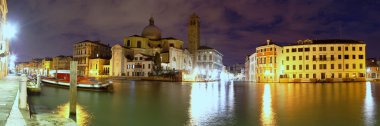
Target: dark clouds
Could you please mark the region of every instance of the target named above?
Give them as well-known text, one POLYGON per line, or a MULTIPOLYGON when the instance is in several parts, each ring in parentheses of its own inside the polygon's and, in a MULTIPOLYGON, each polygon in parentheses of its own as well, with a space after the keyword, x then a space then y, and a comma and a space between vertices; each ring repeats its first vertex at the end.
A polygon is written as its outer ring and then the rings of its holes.
POLYGON ((94 40, 100 40, 111 45, 122 43, 123 37, 141 33, 143 27, 147 25, 149 17, 153 16, 157 25, 161 28, 164 37, 175 37, 187 42, 187 22, 191 13, 196 12, 201 18, 201 38, 202 44, 216 48, 224 54, 224 63, 228 65, 244 61, 244 56, 252 52, 257 45, 264 43, 266 39, 283 42, 295 42, 296 40, 309 38, 314 39, 321 39, 338 38, 363 40, 367 43, 368 57, 380 56, 376 50, 380 45, 376 40, 380 40, 380 8, 380 2, 375 0, 253 0, 136 0, 8 0, 9 15, 9 21, 17 23, 21 28, 17 38, 12 43, 11 48, 18 56, 21 62, 33 58, 40 57, 72 54, 72 45, 76 42, 87 39, 94 40))

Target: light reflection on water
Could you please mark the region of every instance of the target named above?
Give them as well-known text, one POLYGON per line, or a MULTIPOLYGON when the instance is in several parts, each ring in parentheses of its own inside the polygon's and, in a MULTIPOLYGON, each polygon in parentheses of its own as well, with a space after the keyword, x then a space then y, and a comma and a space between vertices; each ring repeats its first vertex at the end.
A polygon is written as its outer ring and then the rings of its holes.
MULTIPOLYGON (((78 115, 77 120, 79 125, 120 125, 145 126, 158 125, 168 126, 191 125, 249 126, 266 125, 305 125, 309 126, 336 125, 342 125, 347 126, 354 125, 378 125, 378 113, 379 109, 375 109, 379 103, 378 93, 376 89, 380 89, 380 83, 344 83, 322 84, 313 84, 309 83, 295 84, 291 83, 259 84, 252 82, 233 82, 223 83, 219 82, 207 83, 187 83, 140 81, 114 80, 114 93, 83 91, 78 91, 78 115)), ((69 114, 67 99, 68 93, 68 89, 44 86, 41 95, 37 96, 32 96, 32 100, 36 107, 37 112, 55 112, 67 118, 69 114)))
POLYGON ((233 87, 233 83, 223 82, 210 82, 208 83, 193 83, 191 87, 190 102, 190 107, 188 111, 190 117, 189 121, 186 125, 222 125, 222 120, 217 119, 224 116, 228 116, 232 117, 234 97, 233 87))
MULTIPOLYGON (((77 104, 76 107, 77 114, 76 115, 76 123, 80 126, 85 126, 90 125, 90 121, 92 117, 91 116, 87 111, 82 105, 77 104)), ((69 118, 70 114, 69 114, 70 112, 69 103, 64 103, 66 104, 59 105, 56 110, 53 111, 53 113, 56 113, 61 116, 67 118, 69 118)))
POLYGON ((375 123, 375 116, 374 118, 375 110, 375 105, 374 100, 372 94, 371 84, 372 83, 368 82, 366 84, 366 89, 364 105, 364 121, 366 126, 373 126, 375 125, 374 121, 375 123))
POLYGON ((274 113, 272 107, 272 103, 271 88, 271 84, 265 84, 262 99, 262 107, 260 118, 262 125, 275 125, 274 113))

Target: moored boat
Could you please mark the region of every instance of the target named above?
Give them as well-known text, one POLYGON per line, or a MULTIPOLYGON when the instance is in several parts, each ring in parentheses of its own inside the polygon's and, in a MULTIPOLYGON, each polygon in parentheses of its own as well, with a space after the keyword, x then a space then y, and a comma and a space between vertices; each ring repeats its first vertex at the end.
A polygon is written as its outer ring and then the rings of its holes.
MULTIPOLYGON (((89 78, 85 77, 82 77, 78 76, 77 79, 77 87, 80 88, 97 89, 105 89, 109 87, 112 83, 111 81, 104 83, 101 82, 94 79, 89 78)), ((45 83, 54 85, 65 86, 69 87, 70 85, 70 74, 66 73, 57 73, 57 78, 42 78, 41 81, 45 83)))

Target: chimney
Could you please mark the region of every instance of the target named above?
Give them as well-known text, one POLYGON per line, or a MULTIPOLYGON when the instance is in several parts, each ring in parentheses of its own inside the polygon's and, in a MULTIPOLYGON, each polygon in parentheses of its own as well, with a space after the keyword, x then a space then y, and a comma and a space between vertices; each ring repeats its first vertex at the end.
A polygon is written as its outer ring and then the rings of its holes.
POLYGON ((268 39, 267 41, 267 45, 268 45, 273 42, 272 41, 272 40, 268 39))

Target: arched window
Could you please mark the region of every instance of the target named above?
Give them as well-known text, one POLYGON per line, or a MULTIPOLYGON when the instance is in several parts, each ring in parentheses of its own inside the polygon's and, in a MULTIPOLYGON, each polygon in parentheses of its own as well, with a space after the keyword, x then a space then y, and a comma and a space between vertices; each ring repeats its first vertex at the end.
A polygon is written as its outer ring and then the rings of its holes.
POLYGON ((127 42, 127 47, 130 47, 131 43, 129 39, 127 42))
POLYGON ((137 44, 137 48, 141 48, 141 41, 138 41, 137 44))
POLYGON ((206 55, 203 55, 203 60, 206 61, 207 59, 206 55))
POLYGON ((209 60, 212 61, 212 55, 209 55, 209 60))

